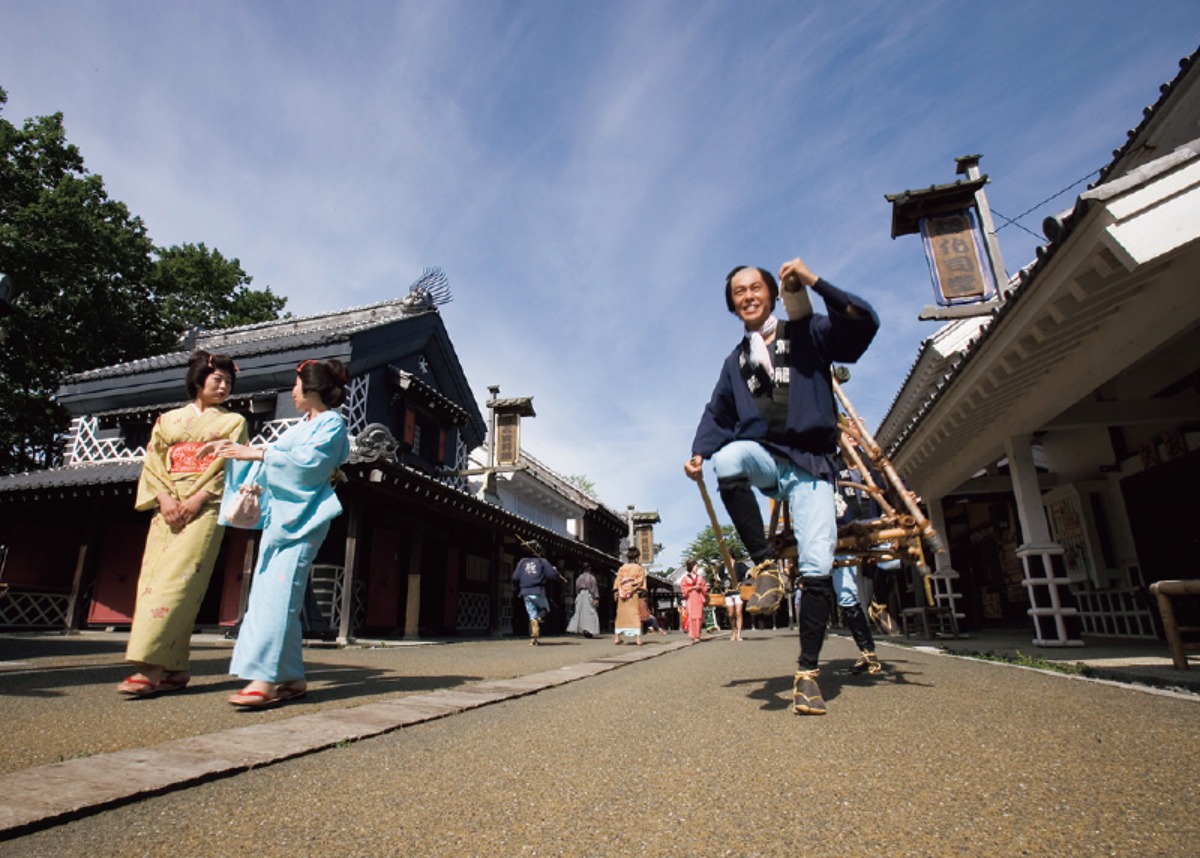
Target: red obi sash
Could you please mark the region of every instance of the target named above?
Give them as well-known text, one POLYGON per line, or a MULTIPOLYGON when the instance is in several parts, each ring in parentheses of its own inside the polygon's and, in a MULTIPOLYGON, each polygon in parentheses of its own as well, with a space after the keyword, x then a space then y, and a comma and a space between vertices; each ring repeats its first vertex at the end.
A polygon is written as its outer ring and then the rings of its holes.
POLYGON ((212 454, 199 459, 196 454, 205 442, 181 442, 170 446, 168 453, 168 469, 170 473, 202 473, 218 458, 212 454))

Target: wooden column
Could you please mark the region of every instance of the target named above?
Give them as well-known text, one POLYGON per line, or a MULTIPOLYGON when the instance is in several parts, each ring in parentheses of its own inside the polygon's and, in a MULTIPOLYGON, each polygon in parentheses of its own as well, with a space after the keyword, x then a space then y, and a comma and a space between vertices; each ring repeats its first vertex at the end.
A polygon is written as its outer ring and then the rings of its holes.
POLYGON ((80 624, 80 612, 81 601, 79 597, 81 589, 89 551, 89 546, 86 541, 79 546, 76 561, 71 590, 64 618, 64 630, 69 631, 78 631, 80 624))
POLYGON ((1024 581, 1030 605, 1027 612, 1033 623, 1035 634, 1033 645, 1049 647, 1082 646, 1084 642, 1078 637, 1081 625, 1063 560, 1063 548, 1052 540, 1043 504, 1032 452, 1032 439, 1025 435, 1007 439, 1006 450, 1024 540, 1016 552, 1023 565, 1024 581))
POLYGON ((342 585, 338 635, 337 643, 344 646, 353 640, 353 627, 354 595, 356 575, 357 550, 360 539, 361 517, 356 504, 351 502, 349 506, 347 532, 344 563, 342 574, 342 585))
POLYGON ((423 530, 417 529, 410 532, 410 542, 409 561, 407 567, 408 586, 407 587, 404 632, 404 637, 419 637, 421 596, 421 564, 423 544, 423 530))
POLYGON ((80 596, 95 580, 95 552, 93 548, 97 544, 99 535, 99 514, 94 512, 86 529, 83 541, 79 544, 70 594, 64 618, 64 631, 79 631, 83 621, 83 602, 80 596))
POLYGON ((930 521, 934 528, 941 536, 945 550, 934 554, 934 568, 932 573, 933 593, 938 607, 946 607, 950 609, 949 623, 954 636, 959 637, 957 620, 966 616, 956 608, 958 600, 962 598, 961 594, 954 592, 954 582, 961 576, 952 567, 942 497, 926 499, 930 521))
POLYGON ((446 545, 445 554, 445 563, 446 569, 444 585, 443 625, 457 633, 458 607, 463 561, 463 550, 454 544, 446 545))
POLYGON ((491 615, 489 621, 489 631, 491 635, 498 636, 502 634, 501 618, 502 614, 501 596, 503 580, 501 566, 503 547, 503 536, 497 531, 493 529, 490 562, 489 588, 491 605, 491 615))
POLYGON ((249 593, 252 581, 256 557, 256 547, 258 543, 260 531, 247 531, 247 537, 245 543, 239 600, 239 608, 236 623, 240 624, 245 615, 248 603, 249 593))

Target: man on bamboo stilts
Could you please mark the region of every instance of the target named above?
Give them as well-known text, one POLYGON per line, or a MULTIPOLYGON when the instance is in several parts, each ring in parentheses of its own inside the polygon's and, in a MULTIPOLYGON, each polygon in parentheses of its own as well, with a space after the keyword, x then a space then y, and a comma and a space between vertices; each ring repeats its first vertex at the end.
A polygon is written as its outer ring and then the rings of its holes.
POLYGON ((800 653, 794 680, 793 710, 799 714, 825 714, 826 706, 818 686, 819 656, 833 602, 832 570, 837 536, 834 489, 837 472, 837 408, 831 380, 831 363, 853 363, 864 353, 879 327, 878 316, 867 302, 817 277, 798 257, 780 266, 779 281, 765 268, 736 266, 725 278, 725 304, 744 324, 744 336, 725 360, 710 401, 705 407, 684 470, 691 479, 702 480, 704 460, 711 459, 720 495, 731 520, 757 568, 770 560, 762 515, 753 489, 788 503, 798 550, 797 563, 804 591, 799 613, 800 653), (813 313, 809 289, 824 299, 827 315, 813 313), (773 314, 777 299, 782 299, 788 320, 778 320, 773 314))

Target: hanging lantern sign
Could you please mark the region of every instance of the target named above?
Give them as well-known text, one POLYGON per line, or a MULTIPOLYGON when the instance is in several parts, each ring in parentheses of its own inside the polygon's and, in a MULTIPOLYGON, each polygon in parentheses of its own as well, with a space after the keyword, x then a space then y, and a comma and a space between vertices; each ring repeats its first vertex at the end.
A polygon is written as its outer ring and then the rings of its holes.
POLYGON ((942 307, 986 302, 995 295, 995 282, 985 247, 983 234, 973 208, 921 217, 919 223, 937 303, 942 307))

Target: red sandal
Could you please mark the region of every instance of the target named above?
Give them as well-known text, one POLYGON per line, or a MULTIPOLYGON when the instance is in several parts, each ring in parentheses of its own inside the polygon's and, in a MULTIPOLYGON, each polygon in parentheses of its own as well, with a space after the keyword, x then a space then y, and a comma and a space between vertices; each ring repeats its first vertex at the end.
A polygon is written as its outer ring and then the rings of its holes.
POLYGON ((166 673, 157 682, 153 681, 141 674, 135 674, 128 677, 117 686, 118 692, 132 696, 145 698, 181 690, 187 686, 190 681, 190 675, 185 674, 181 675, 166 673))
POLYGON ((245 708, 266 708, 277 705, 283 701, 277 693, 273 694, 256 690, 242 690, 230 696, 227 701, 233 705, 245 708))

